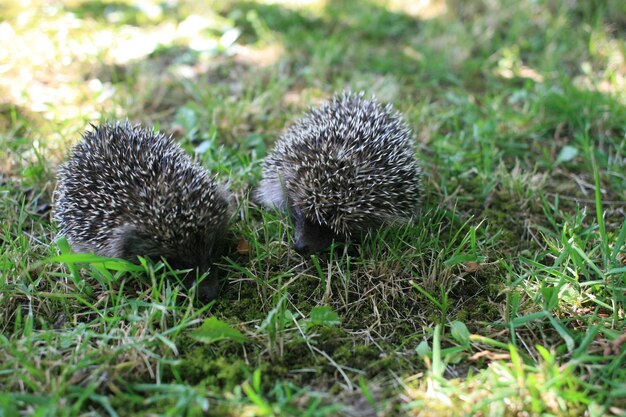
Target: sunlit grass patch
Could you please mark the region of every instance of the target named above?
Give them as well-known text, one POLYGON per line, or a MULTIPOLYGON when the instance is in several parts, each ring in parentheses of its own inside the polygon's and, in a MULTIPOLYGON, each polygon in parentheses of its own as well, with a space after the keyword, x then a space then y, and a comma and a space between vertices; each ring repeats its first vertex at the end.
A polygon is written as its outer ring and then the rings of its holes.
POLYGON ((509 353, 501 356, 510 356, 510 362, 496 360, 490 363, 488 367, 464 379, 445 379, 435 374, 434 369, 418 382, 408 382, 404 396, 406 403, 402 408, 411 416, 512 416, 527 415, 532 416, 547 415, 560 416, 603 415, 605 408, 600 404, 590 401, 583 388, 583 384, 575 374, 575 365, 557 363, 554 353, 550 352, 541 346, 536 346, 540 356, 539 363, 535 365, 526 365, 513 346, 509 346, 509 353))

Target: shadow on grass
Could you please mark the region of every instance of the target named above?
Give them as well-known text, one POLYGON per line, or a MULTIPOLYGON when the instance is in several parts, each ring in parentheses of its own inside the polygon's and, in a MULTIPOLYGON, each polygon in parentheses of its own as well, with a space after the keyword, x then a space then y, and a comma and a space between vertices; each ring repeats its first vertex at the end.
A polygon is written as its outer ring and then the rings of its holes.
POLYGON ((332 87, 337 81, 348 82, 351 74, 357 72, 366 72, 390 74, 403 77, 416 77, 421 71, 421 64, 405 52, 413 35, 420 31, 420 21, 402 13, 393 12, 371 2, 365 1, 359 2, 340 1, 327 3, 320 17, 274 4, 262 4, 250 2, 242 2, 234 3, 223 12, 229 16, 233 16, 237 26, 243 29, 243 38, 251 43, 263 40, 258 28, 259 23, 266 25, 269 30, 279 35, 285 47, 286 59, 292 70, 292 74, 308 83, 332 87))

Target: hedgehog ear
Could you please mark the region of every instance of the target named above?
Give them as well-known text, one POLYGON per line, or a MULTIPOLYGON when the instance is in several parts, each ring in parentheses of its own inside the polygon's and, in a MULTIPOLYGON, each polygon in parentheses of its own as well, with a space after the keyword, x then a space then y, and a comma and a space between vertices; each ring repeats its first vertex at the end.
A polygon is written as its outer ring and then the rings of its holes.
POLYGON ((112 256, 122 258, 133 262, 137 262, 137 256, 159 256, 159 249, 154 240, 144 233, 136 226, 132 224, 125 224, 118 227, 113 230, 110 245, 112 256))

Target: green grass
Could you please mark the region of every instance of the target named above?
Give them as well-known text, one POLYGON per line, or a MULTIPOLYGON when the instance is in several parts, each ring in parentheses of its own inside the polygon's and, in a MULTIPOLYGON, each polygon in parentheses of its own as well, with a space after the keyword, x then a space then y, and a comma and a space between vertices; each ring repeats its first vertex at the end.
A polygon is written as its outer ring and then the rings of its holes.
POLYGON ((283 1, 145 2, 72 0, 62 4, 4 2, 0 21, 0 211, 0 416, 123 416, 609 416, 626 414, 626 182, 625 7, 622 2, 518 1, 283 1), (171 134, 236 193, 238 208, 230 226, 229 254, 218 262, 223 284, 219 300, 203 306, 178 285, 167 265, 125 262, 72 254, 50 218, 56 168, 88 123, 127 118, 171 134), (260 177, 260 164, 283 128, 325 98, 348 87, 393 103, 414 130, 425 173, 426 197, 421 217, 410 227, 379 230, 351 249, 336 244, 329 253, 305 259, 290 249, 291 229, 287 215, 258 208, 250 196, 260 177))

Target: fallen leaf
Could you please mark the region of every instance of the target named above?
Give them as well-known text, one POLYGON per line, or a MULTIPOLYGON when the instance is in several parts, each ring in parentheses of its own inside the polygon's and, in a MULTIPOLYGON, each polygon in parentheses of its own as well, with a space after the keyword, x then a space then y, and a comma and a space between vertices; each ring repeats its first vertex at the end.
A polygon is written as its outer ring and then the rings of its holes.
POLYGON ((481 267, 479 263, 474 261, 468 261, 463 264, 465 269, 465 272, 475 272, 479 270, 480 268, 481 267))
POLYGON ((240 254, 248 254, 249 252, 249 244, 247 240, 243 238, 240 238, 240 239, 237 246, 237 253, 240 254))
POLYGON ((604 344, 604 352, 603 352, 605 356, 614 355, 619 355, 621 350, 622 345, 626 344, 626 334, 622 334, 612 341, 604 344))

